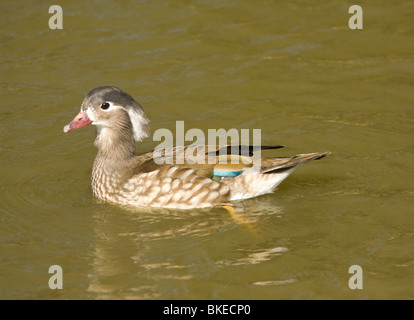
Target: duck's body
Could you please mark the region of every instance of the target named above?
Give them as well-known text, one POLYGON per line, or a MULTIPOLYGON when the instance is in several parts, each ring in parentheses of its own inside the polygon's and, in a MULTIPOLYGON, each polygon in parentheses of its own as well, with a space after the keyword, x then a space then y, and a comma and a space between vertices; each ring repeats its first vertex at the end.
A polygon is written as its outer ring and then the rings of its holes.
MULTIPOLYGON (((227 155, 223 155, 223 147, 216 146, 202 147, 204 160, 200 162, 185 158, 184 163, 175 161, 160 163, 158 154, 152 151, 141 155, 135 155, 135 141, 139 141, 148 136, 149 132, 148 121, 141 106, 129 95, 120 89, 110 86, 97 88, 89 92, 82 104, 81 111, 70 124, 64 127, 65 132, 90 124, 94 124, 98 127, 95 145, 99 148, 92 170, 92 189, 95 197, 106 202, 138 207, 159 207, 184 209, 219 206, 233 200, 245 199, 272 192, 282 181, 300 165, 308 161, 325 157, 329 152, 305 154, 287 158, 265 158, 259 159, 252 157, 252 146, 248 155, 241 153, 242 148, 229 148, 224 146, 227 155), (238 157, 238 163, 221 164, 223 157, 238 157)), ((172 159, 176 159, 176 155, 192 147, 175 147, 171 152, 172 159)), ((284 146, 265 146, 260 149, 276 149, 284 146)))

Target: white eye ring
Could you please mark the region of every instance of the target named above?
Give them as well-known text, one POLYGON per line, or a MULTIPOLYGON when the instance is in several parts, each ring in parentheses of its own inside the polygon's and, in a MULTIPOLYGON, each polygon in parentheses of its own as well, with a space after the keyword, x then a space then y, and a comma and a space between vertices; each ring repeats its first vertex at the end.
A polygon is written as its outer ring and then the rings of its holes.
POLYGON ((104 110, 105 110, 109 109, 111 105, 110 104, 109 102, 103 102, 101 105, 101 109, 104 110))

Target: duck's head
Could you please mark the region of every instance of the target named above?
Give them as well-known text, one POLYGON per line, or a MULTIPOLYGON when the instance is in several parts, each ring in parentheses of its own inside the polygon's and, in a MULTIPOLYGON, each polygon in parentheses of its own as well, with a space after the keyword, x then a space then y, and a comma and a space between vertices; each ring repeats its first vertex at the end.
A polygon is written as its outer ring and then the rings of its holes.
POLYGON ((91 90, 86 96, 82 103, 80 112, 71 122, 64 127, 64 133, 91 124, 96 125, 98 130, 98 135, 105 132, 109 131, 113 134, 129 131, 135 141, 140 141, 149 136, 149 121, 145 115, 142 107, 129 94, 118 88, 113 86, 102 86, 91 90))

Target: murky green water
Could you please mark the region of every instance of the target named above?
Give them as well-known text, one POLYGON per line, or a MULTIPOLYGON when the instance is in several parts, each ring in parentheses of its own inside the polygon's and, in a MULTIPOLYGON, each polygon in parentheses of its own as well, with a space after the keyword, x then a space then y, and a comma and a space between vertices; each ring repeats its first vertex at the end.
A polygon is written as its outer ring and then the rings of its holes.
MULTIPOLYGON (((350 3, 345 1, 196 1, 60 1, 63 11, 63 30, 49 30, 49 4, 37 1, 2 1, 0 5, 1 18, 0 45, 1 59, 0 104, 0 297, 4 299, 337 299, 414 299, 414 175, 413 171, 414 147, 413 71, 414 67, 414 6, 412 1, 363 1, 364 30, 349 30, 348 25, 350 3), (184 120, 186 128, 262 129, 262 144, 283 144, 288 146, 275 154, 283 155, 330 150, 333 155, 300 168, 281 185, 276 193, 237 203, 234 217, 222 209, 180 211, 166 210, 139 210, 132 212, 113 206, 94 204, 90 187, 91 166, 96 152, 93 126, 65 135, 61 129, 77 112, 85 94, 94 87, 107 84, 121 87, 142 103, 153 128, 175 128, 175 120, 184 120), (63 268, 64 290, 50 290, 48 268, 56 264, 63 268), (356 264, 363 268, 363 290, 350 290, 348 267, 356 264)), ((136 146, 143 152, 153 148, 157 143, 148 140, 136 146)))

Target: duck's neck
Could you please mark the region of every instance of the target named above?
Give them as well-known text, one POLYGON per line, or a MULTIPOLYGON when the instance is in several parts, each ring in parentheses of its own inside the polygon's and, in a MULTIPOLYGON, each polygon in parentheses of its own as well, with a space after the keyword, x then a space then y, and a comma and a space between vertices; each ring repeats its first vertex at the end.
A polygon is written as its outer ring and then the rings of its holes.
POLYGON ((117 191, 129 176, 131 159, 135 156, 135 144, 132 131, 125 127, 124 131, 114 130, 110 128, 100 128, 95 140, 95 144, 98 148, 98 152, 94 162, 92 173, 92 188, 95 197, 107 201, 115 201, 117 196, 117 191))
POLYGON ((118 163, 126 161, 130 159, 135 156, 135 142, 133 136, 132 128, 128 127, 123 128, 118 130, 114 130, 111 128, 98 128, 97 136, 95 140, 95 144, 98 148, 98 152, 97 157, 109 162, 118 163))

